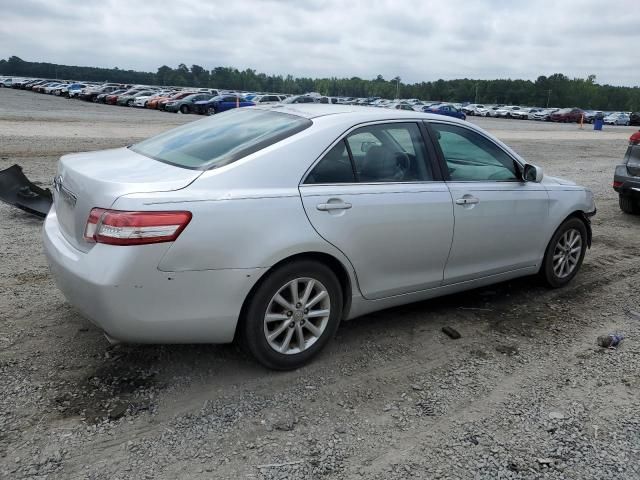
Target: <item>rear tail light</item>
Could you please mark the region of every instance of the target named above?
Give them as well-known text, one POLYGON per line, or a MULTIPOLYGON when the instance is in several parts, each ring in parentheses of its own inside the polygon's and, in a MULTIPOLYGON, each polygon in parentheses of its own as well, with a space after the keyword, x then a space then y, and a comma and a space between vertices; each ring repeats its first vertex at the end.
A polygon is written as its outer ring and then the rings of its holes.
POLYGON ((621 187, 623 184, 623 182, 615 181, 613 183, 613 187, 616 188, 621 187))
POLYGON ((175 241, 191 220, 192 216, 191 212, 185 211, 158 211, 138 212, 109 210, 94 208, 90 213, 85 230, 84 239, 90 242, 101 243, 113 245, 140 245, 175 241))

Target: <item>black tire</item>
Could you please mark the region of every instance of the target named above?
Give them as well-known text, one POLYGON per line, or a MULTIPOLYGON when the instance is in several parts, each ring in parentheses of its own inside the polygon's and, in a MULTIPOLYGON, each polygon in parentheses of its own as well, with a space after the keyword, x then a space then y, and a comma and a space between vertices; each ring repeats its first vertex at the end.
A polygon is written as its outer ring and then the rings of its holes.
POLYGON ((182 105, 180 108, 180 112, 183 114, 188 114, 189 112, 189 107, 186 105, 182 105))
POLYGON ((207 111, 207 115, 214 115, 216 112, 214 107, 209 107, 207 111))
POLYGON ((133 106, 133 102, 135 101, 131 100, 127 100, 126 105, 127 107, 131 107, 133 106))
POLYGON ((343 299, 342 290, 339 282, 332 270, 323 264, 309 260, 303 260, 285 264, 268 274, 261 281, 250 297, 243 316, 239 325, 239 339, 244 349, 260 363, 267 368, 278 370, 290 370, 300 367, 312 359, 334 336, 339 325, 342 314, 343 299), (314 343, 300 353, 286 354, 276 352, 269 344, 265 335, 264 326, 265 315, 272 299, 279 290, 288 283, 297 278, 310 278, 320 282, 326 288, 330 301, 330 312, 328 321, 324 330, 314 343))
POLYGON ((547 247, 540 271, 540 275, 545 283, 551 288, 560 288, 565 286, 573 279, 580 269, 587 249, 587 229, 583 220, 575 217, 571 217, 562 224, 558 228, 552 237, 547 247), (573 229, 577 230, 581 238, 581 251, 577 263, 572 271, 567 276, 563 277, 558 276, 554 270, 553 261, 553 257, 556 246, 563 235, 568 231, 573 229))
POLYGON ((638 201, 631 197, 622 195, 619 195, 619 204, 620 208, 624 213, 633 214, 640 214, 640 208, 638 204, 638 201))

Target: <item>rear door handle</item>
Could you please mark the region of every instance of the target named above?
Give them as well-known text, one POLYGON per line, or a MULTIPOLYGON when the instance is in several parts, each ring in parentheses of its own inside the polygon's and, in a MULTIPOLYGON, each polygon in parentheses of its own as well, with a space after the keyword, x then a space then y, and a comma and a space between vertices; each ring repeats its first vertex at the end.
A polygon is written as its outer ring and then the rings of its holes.
POLYGON ((352 208, 352 203, 340 202, 338 203, 328 203, 318 204, 316 208, 320 211, 325 211, 344 210, 352 208))
POLYGON ((460 198, 455 201, 457 205, 464 205, 477 204, 481 201, 477 198, 473 197, 462 197, 464 198, 460 198))

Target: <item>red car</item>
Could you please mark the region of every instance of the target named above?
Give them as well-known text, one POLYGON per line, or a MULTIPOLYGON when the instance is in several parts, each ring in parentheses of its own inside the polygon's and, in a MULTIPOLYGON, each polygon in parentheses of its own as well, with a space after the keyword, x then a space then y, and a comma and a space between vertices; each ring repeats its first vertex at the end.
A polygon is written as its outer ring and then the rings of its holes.
POLYGON ((561 122, 565 123, 574 122, 579 123, 581 119, 585 115, 584 111, 578 108, 565 108, 553 113, 550 117, 550 120, 554 122, 561 122))

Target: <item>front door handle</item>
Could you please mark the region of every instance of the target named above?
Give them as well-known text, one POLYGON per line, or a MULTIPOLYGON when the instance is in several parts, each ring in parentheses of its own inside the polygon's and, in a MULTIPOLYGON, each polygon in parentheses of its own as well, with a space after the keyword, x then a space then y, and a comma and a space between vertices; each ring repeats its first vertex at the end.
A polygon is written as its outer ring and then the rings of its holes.
POLYGON ((458 199, 454 202, 459 205, 466 205, 477 204, 481 201, 478 198, 470 196, 466 196, 458 199))
POLYGON ((328 203, 318 204, 316 208, 320 211, 325 211, 346 210, 352 208, 352 203, 340 202, 338 203, 328 203))

